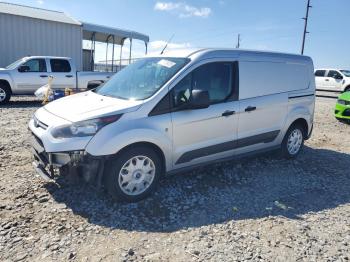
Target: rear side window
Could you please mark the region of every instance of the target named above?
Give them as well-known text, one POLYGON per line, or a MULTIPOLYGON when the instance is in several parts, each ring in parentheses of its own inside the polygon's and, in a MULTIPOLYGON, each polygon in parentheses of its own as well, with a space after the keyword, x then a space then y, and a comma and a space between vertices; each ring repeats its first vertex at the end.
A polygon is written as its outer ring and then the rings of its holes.
POLYGON ((71 71, 71 67, 69 61, 64 59, 52 59, 50 60, 51 70, 53 72, 69 72, 71 71))
POLYGON ((28 69, 24 71, 27 72, 46 72, 46 64, 45 59, 31 59, 24 63, 22 66, 26 66, 27 68, 28 69))
POLYGON ((324 77, 326 72, 325 70, 318 70, 315 72, 315 76, 318 77, 324 77))
POLYGON ((213 62, 215 63, 210 63, 200 66, 185 77, 174 87, 174 95, 173 100, 175 107, 179 106, 179 105, 188 101, 190 97, 192 90, 201 90, 208 91, 210 100, 212 104, 222 102, 228 98, 232 94, 233 80, 233 63, 225 62, 213 62))

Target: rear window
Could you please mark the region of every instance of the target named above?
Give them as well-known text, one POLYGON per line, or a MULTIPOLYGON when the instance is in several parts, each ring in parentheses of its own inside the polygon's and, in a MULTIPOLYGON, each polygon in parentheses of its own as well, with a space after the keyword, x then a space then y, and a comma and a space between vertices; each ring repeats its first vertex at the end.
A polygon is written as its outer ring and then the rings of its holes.
POLYGON ((325 76, 325 72, 327 71, 324 70, 318 70, 315 72, 315 76, 318 77, 324 77, 325 76))
POLYGON ((62 59, 52 59, 50 60, 51 70, 53 72, 70 72, 71 70, 70 64, 68 60, 62 59))

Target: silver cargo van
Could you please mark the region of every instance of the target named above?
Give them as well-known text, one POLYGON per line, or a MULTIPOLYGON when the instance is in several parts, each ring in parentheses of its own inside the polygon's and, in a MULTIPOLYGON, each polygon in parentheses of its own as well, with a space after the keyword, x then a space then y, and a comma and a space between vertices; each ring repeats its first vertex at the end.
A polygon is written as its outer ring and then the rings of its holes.
POLYGON ((53 179, 56 173, 55 168, 66 174, 79 173, 85 180, 104 184, 112 196, 119 200, 136 201, 145 197, 153 191, 161 176, 201 165, 232 158, 244 154, 256 153, 274 149, 280 149, 281 154, 289 159, 295 157, 301 150, 305 139, 309 138, 313 125, 315 94, 315 83, 313 63, 310 57, 289 54, 229 49, 200 49, 169 52, 159 56, 147 57, 132 64, 114 76, 108 82, 94 90, 59 99, 37 110, 29 124, 33 137, 34 167, 44 178, 53 179))

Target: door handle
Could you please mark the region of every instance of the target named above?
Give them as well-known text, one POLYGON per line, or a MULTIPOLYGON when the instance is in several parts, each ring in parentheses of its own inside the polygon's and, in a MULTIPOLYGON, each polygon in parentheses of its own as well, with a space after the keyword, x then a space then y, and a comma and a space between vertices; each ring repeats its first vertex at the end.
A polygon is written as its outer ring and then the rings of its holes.
POLYGON ((74 76, 72 75, 66 75, 67 78, 72 78, 74 76))
POLYGON ((235 114, 235 111, 232 111, 228 110, 224 112, 223 111, 222 116, 226 116, 224 117, 229 116, 235 114))
POLYGON ((248 106, 245 110, 245 112, 248 112, 256 110, 256 109, 255 105, 254 107, 252 106, 248 106))
POLYGON ((41 78, 45 78, 49 76, 47 75, 40 75, 41 78))

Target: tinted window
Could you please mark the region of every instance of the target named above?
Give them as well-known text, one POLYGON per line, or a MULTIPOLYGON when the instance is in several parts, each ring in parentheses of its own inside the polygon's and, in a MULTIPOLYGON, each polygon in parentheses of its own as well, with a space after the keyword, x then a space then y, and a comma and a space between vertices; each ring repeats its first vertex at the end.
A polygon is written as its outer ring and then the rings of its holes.
POLYGON ((212 104, 220 102, 224 100, 230 96, 232 89, 232 82, 233 64, 224 62, 218 62, 216 63, 210 63, 199 67, 193 71, 184 78, 178 83, 174 89, 174 105, 177 106, 189 100, 192 89, 204 90, 208 91, 210 100, 212 104))
POLYGON ((328 77, 332 77, 333 78, 337 77, 341 77, 341 74, 338 72, 334 70, 330 70, 328 73, 328 77))
POLYGON ((324 77, 325 76, 325 72, 327 71, 324 70, 318 70, 315 72, 315 76, 320 77, 324 77))
POLYGON ((71 70, 70 64, 68 60, 60 59, 52 59, 50 60, 51 70, 53 72, 70 72, 71 70))
POLYGON ((33 59, 29 60, 21 65, 23 66, 27 66, 28 68, 26 69, 29 69, 24 71, 27 72, 46 72, 46 64, 45 59, 33 59))

